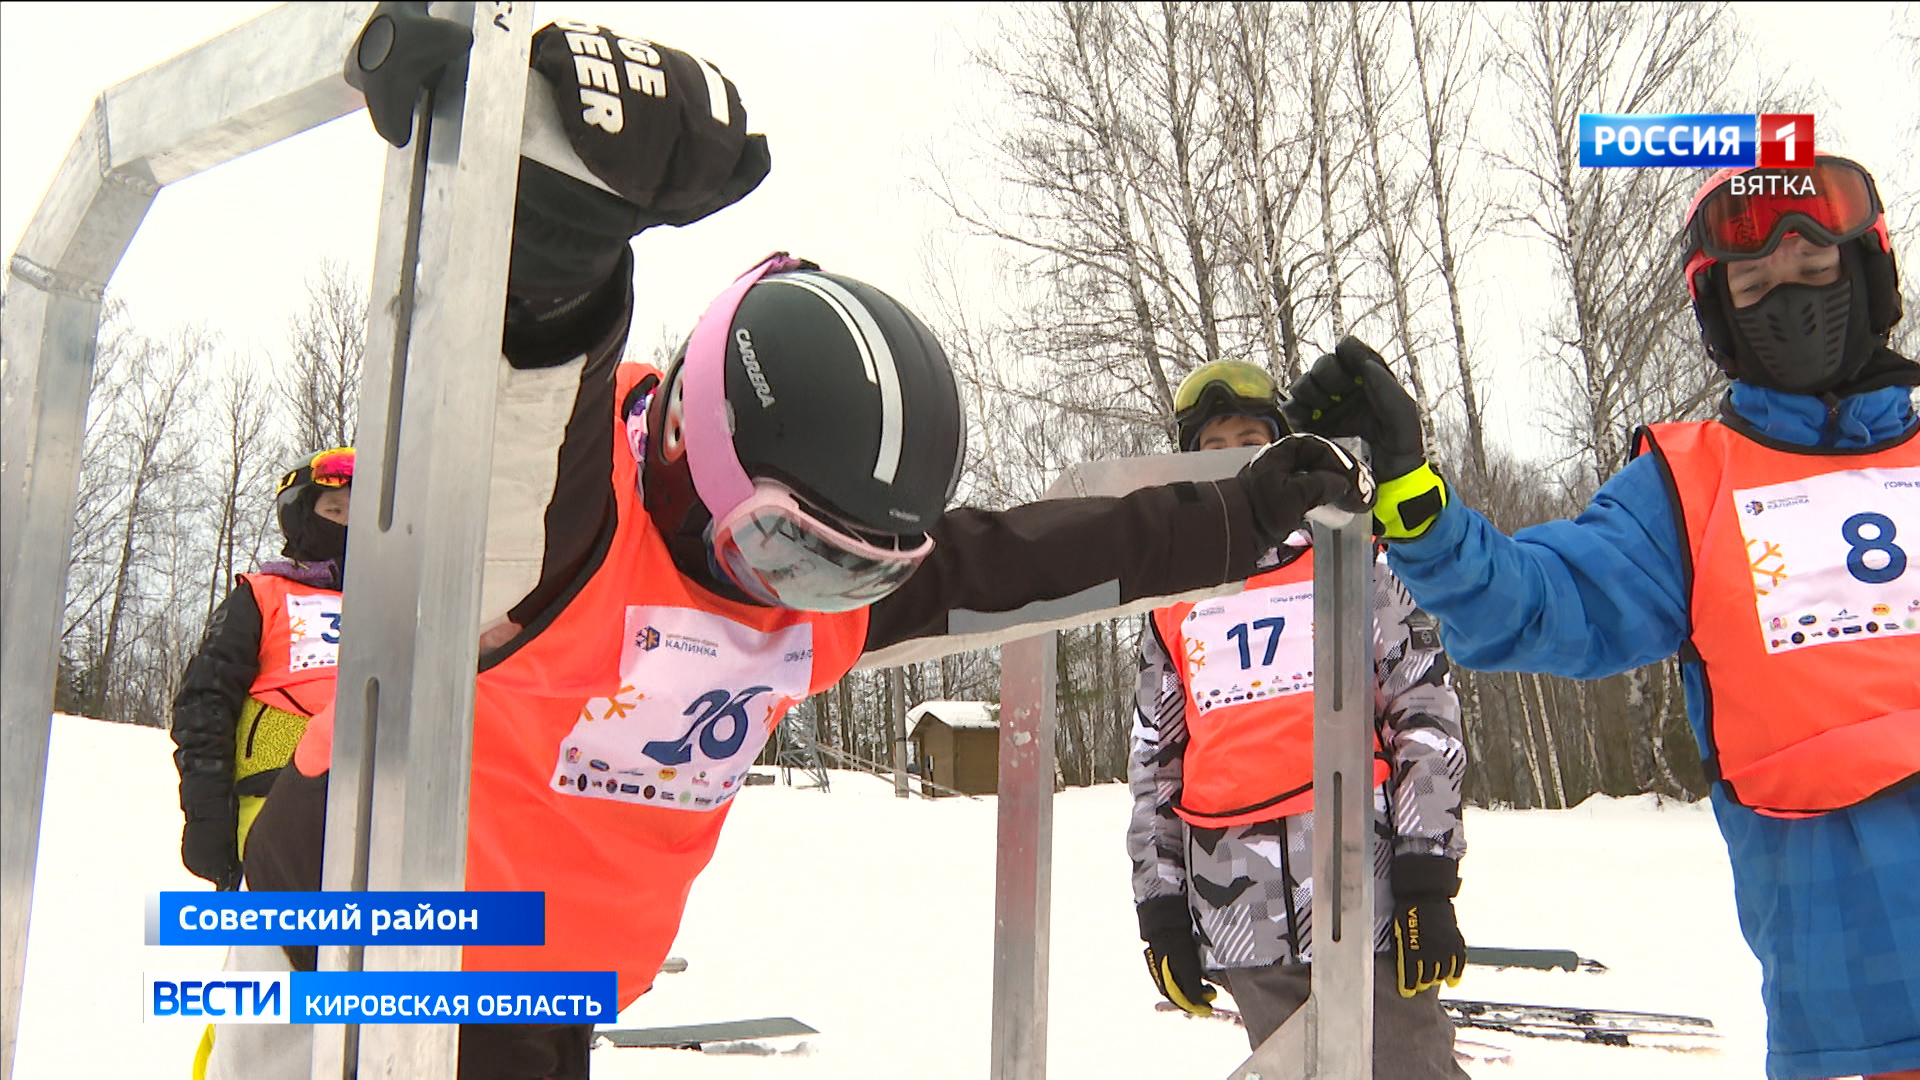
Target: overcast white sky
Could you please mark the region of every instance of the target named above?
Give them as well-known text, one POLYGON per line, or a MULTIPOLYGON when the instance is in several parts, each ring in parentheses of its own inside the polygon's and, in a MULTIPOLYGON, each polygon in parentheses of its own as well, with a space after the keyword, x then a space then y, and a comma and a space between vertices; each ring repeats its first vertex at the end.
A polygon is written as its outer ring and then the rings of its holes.
MULTIPOLYGON (((540 5, 536 26, 559 14, 594 20, 707 56, 739 84, 754 130, 769 134, 775 165, 763 188, 735 207, 689 229, 655 229, 639 241, 637 342, 650 345, 666 326, 682 333, 724 283, 769 251, 781 247, 872 282, 910 301, 923 295, 922 238, 946 225, 945 213, 912 185, 933 147, 953 138, 954 118, 991 100, 992 90, 965 61, 967 49, 991 34, 987 4, 692 4, 584 2, 540 5)), ((288 319, 304 304, 303 280, 322 258, 341 259, 368 273, 384 143, 357 114, 171 187, 161 194, 111 284, 141 322, 153 330, 192 320, 219 329, 232 353, 265 359, 281 351, 288 319)), ((63 4, 10 2, 0 6, 0 235, 11 252, 97 92, 264 10, 255 3, 63 4)), ((1821 148, 1850 153, 1875 170, 1889 199, 1902 196, 1915 174, 1904 162, 1920 154, 1901 133, 1912 121, 1916 73, 1895 69, 1900 54, 1888 40, 1896 5, 1888 3, 1736 4, 1756 43, 1755 64, 1799 74, 1823 87, 1831 101, 1815 105, 1821 148)), ((1527 300, 1545 276, 1526 254, 1510 250, 1471 268, 1481 282, 1479 355, 1503 357, 1497 371, 1509 405, 1496 429, 1521 448, 1537 440, 1525 409, 1527 300)))
MULTIPOLYGON (((636 323, 637 338, 653 323, 691 324, 711 295, 768 251, 781 246, 879 284, 918 278, 918 239, 930 226, 909 189, 910 154, 928 142, 930 123, 944 124, 961 75, 962 46, 942 29, 949 20, 972 21, 968 6, 571 3, 539 6, 538 24, 559 12, 626 29, 710 57, 739 84, 754 130, 769 133, 776 167, 752 198, 692 229, 654 229, 640 246, 640 285, 646 309, 636 323)), ((363 114, 357 114, 168 188, 157 200, 111 284, 142 319, 201 320, 221 330, 236 349, 277 347, 301 299, 303 278, 321 257, 342 258, 368 273, 384 146, 363 114)), ((0 7, 0 229, 10 253, 97 92, 270 7, 263 4, 6 4, 0 7), (64 46, 78 23, 86 27, 84 60, 64 46)))

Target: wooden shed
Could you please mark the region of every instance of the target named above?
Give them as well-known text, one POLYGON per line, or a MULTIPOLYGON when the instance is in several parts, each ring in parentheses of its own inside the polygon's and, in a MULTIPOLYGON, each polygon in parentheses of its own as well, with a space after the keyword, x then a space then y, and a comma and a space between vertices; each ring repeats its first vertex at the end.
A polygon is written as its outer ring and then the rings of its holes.
MULTIPOLYGON (((998 704, 969 701, 928 701, 914 707, 906 716, 912 755, 919 775, 940 785, 970 794, 994 794, 997 790, 998 704)), ((934 789, 928 789, 931 794, 944 794, 934 789)))

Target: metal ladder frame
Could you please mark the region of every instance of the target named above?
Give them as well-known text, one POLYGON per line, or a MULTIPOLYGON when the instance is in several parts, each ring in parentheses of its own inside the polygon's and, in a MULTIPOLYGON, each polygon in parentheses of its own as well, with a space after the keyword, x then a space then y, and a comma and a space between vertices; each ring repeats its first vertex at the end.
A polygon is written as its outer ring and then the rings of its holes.
MULTIPOLYGON (((424 97, 411 143, 388 154, 361 405, 361 475, 354 493, 353 574, 343 603, 357 627, 342 649, 325 878, 330 888, 460 889, 464 882, 466 802, 482 547, 498 356, 531 27, 529 4, 469 2, 436 4, 434 14, 472 26, 475 46, 424 97)), ((341 73, 373 3, 284 5, 105 91, 73 143, 11 261, 5 297, 0 552, 0 724, 4 729, 4 850, 0 852, 0 908, 4 908, 4 1030, 0 1074, 12 1077, 45 778, 59 622, 89 384, 104 287, 162 187, 364 107, 341 73)), ((452 1080, 454 1027, 382 1025, 359 1041, 348 1027, 316 1028, 316 1077, 359 1075, 452 1080)), ((363 958, 370 969, 458 968, 460 950, 377 948, 363 958)), ((362 958, 328 948, 322 967, 352 967, 362 958)))

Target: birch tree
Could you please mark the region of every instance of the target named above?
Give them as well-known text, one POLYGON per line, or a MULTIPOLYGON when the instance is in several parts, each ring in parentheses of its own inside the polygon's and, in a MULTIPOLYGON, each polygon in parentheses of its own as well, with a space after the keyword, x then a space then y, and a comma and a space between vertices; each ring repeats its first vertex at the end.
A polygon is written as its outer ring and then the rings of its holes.
POLYGON ((1596 487, 1617 469, 1625 457, 1627 433, 1635 423, 1685 416, 1699 409, 1713 393, 1712 379, 1693 339, 1687 294, 1674 279, 1681 248, 1681 217, 1698 178, 1692 171, 1675 169, 1590 169, 1579 166, 1579 114, 1732 111, 1735 96, 1751 111, 1751 96, 1725 84, 1738 44, 1731 16, 1721 6, 1698 3, 1651 5, 1608 3, 1565 5, 1536 2, 1523 5, 1499 26, 1498 66, 1515 101, 1516 147, 1497 155, 1518 180, 1513 216, 1553 249, 1566 304, 1549 325, 1548 362, 1558 369, 1555 427, 1596 487))
POLYGON ((293 319, 289 331, 290 359, 277 380, 280 397, 288 412, 295 453, 352 445, 355 435, 368 308, 365 284, 341 262, 323 261, 308 281, 307 309, 293 319))
POLYGON ((1404 163, 1393 157, 1397 141, 1395 106, 1401 83, 1392 77, 1391 34, 1394 28, 1390 6, 1368 6, 1349 0, 1347 32, 1355 106, 1353 113, 1362 144, 1360 159, 1362 206, 1389 301, 1389 316, 1393 342, 1404 363, 1404 375, 1418 409, 1425 443, 1434 443, 1435 403, 1420 361, 1421 345, 1414 326, 1416 315, 1414 240, 1418 188, 1404 163))
POLYGON ((129 656, 150 590, 165 591, 152 575, 164 532, 191 510, 180 499, 182 481, 192 473, 198 438, 188 417, 197 392, 196 374, 207 362, 213 343, 204 331, 188 328, 164 342, 130 332, 110 338, 106 371, 113 384, 101 401, 90 403, 98 419, 90 425, 90 447, 83 451, 83 475, 96 485, 85 524, 91 549, 68 582, 68 627, 61 646, 73 673, 73 704, 90 715, 118 717, 138 680, 129 656))
POLYGON ((1225 207, 1234 229, 1224 240, 1239 247, 1232 265, 1241 305, 1256 313, 1267 366, 1285 386, 1302 372, 1302 333, 1312 317, 1306 277, 1314 263, 1315 249, 1300 242, 1296 222, 1302 214, 1319 149, 1320 132, 1309 126, 1299 130, 1289 121, 1304 111, 1295 77, 1303 51, 1302 14, 1295 5, 1238 2, 1228 5, 1214 61, 1220 108, 1220 128, 1228 153, 1227 168, 1241 194, 1225 207))
POLYGON ((1407 3, 1403 5, 1419 103, 1417 171, 1431 201, 1433 240, 1426 252, 1444 285, 1450 318, 1454 370, 1459 385, 1465 452, 1455 459, 1467 464, 1467 495, 1476 496, 1489 468, 1482 396, 1476 389, 1476 374, 1464 314, 1461 261, 1484 225, 1483 217, 1460 211, 1461 169, 1478 93, 1478 80, 1485 51, 1475 29, 1481 24, 1476 11, 1456 5, 1407 3))
POLYGON ((207 579, 204 618, 209 618, 229 590, 235 574, 256 564, 267 537, 274 532, 272 486, 277 478, 277 462, 283 456, 273 435, 264 392, 266 380, 253 365, 233 367, 216 380, 210 405, 209 457, 202 469, 208 503, 211 509, 212 557, 207 579))

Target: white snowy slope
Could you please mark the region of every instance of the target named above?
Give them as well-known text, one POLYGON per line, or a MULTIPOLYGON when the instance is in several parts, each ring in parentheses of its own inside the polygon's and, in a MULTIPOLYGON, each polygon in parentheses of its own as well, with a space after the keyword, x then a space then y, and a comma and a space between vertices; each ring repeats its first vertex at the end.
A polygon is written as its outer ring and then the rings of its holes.
POLYGON ((200 1030, 182 1025, 142 1024, 142 971, 219 970, 223 949, 144 946, 145 897, 151 892, 208 888, 180 865, 181 818, 170 736, 164 731, 58 715, 54 717, 15 1065, 16 1080, 127 1077, 187 1078, 200 1030))
MULTIPOLYGON (((620 1016, 620 1026, 650 1026, 793 1015, 822 1034, 735 1047, 748 1054, 602 1048, 593 1056, 596 1080, 763 1077, 785 1080, 985 1077, 990 1022, 994 800, 895 801, 887 781, 835 772, 832 794, 765 786, 742 794, 711 869, 698 881, 675 953, 690 962, 620 1016)), ((1758 998, 1758 967, 1738 938, 1725 853, 1706 807, 1599 798, 1568 812, 1468 812, 1470 848, 1459 909, 1468 940, 1485 945, 1570 948, 1609 965, 1605 975, 1472 970, 1451 996, 1690 1014, 1711 1018, 1723 1037, 1712 1051, 1601 1047, 1477 1032, 1470 1037, 1512 1049, 1509 1063, 1467 1065, 1479 1080, 1698 1080, 1761 1076, 1764 1021, 1758 998)), ((16 1074, 20 1078, 186 1078, 198 1029, 140 1022, 141 971, 216 969, 219 951, 142 946, 143 896, 200 885, 180 868, 171 744, 163 731, 56 717, 16 1074)), ((1223 1078, 1248 1052, 1242 1032, 1229 1024, 1157 1013, 1136 937, 1122 841, 1128 800, 1122 785, 1063 791, 1056 801, 1049 1057, 1051 1077, 1223 1078)))

